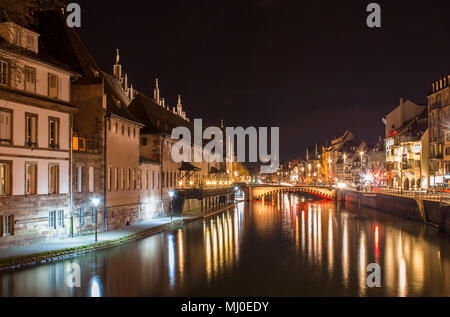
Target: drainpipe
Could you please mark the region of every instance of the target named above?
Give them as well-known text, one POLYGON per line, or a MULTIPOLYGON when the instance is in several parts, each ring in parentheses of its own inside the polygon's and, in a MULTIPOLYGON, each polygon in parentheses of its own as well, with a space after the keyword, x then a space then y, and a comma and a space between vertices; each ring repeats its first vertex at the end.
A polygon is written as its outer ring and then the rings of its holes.
POLYGON ((71 237, 74 238, 74 220, 73 199, 73 137, 73 114, 70 114, 69 121, 69 144, 70 148, 69 155, 69 205, 71 216, 71 237))
POLYGON ((159 179, 160 187, 161 206, 161 217, 162 217, 164 210, 164 205, 163 186, 164 186, 163 181, 163 170, 164 150, 164 146, 165 136, 166 135, 162 134, 162 138, 160 147, 160 159, 161 163, 160 168, 160 181, 159 179))
POLYGON ((105 116, 104 119, 104 150, 103 148, 104 154, 104 184, 103 188, 104 192, 103 197, 103 222, 104 232, 107 232, 107 216, 106 218, 107 210, 107 180, 108 182, 107 173, 107 141, 108 121, 109 123, 111 117, 111 113, 108 112, 105 116))

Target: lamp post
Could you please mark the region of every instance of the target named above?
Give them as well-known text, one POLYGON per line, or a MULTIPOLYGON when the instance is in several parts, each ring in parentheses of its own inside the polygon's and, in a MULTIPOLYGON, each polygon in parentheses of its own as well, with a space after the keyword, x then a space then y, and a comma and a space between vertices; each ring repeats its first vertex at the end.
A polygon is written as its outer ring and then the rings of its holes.
POLYGON ((98 207, 100 203, 100 199, 96 196, 95 195, 92 199, 91 197, 91 202, 94 207, 95 217, 95 243, 99 242, 98 241, 98 220, 97 207, 98 207))
POLYGON ((170 202, 170 206, 171 222, 173 219, 173 199, 175 195, 174 191, 170 190, 172 191, 169 191, 170 202))

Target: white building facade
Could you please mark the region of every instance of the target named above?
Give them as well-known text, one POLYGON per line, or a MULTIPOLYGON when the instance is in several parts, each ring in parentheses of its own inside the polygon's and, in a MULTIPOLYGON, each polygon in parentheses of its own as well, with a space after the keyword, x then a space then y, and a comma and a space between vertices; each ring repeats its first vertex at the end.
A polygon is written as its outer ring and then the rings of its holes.
POLYGON ((0 49, 0 248, 70 235, 71 175, 71 118, 76 109, 70 102, 70 84, 73 73, 63 66, 41 58, 38 49, 39 35, 29 30, 12 23, 0 23, 0 35, 2 42, 0 49))

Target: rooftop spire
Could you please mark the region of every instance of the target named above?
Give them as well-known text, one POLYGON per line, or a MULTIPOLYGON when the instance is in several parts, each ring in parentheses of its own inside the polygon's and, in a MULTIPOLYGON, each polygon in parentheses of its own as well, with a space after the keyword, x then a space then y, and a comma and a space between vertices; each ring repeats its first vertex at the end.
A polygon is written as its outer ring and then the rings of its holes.
POLYGON ((116 49, 116 65, 118 65, 120 61, 120 56, 119 49, 116 49))
POLYGON ((156 80, 154 92, 154 99, 159 105, 160 103, 160 98, 159 85, 159 81, 157 77, 156 80))

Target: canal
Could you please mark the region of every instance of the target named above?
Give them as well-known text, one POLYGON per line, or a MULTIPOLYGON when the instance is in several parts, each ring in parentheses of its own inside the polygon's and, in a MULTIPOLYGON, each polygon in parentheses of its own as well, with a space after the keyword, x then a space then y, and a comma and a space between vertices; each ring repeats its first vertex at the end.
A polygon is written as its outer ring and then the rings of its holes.
POLYGON ((428 296, 450 296, 450 246, 448 236, 429 226, 351 205, 340 207, 333 202, 318 200, 303 196, 286 195, 274 206, 270 203, 242 203, 235 208, 205 220, 186 224, 157 235, 113 249, 65 261, 0 275, 0 295, 5 296, 203 296, 428 296), (379 263, 381 270, 381 288, 367 288, 367 266, 372 263, 379 263), (67 283, 73 263, 81 268, 81 288, 70 288, 67 283))

